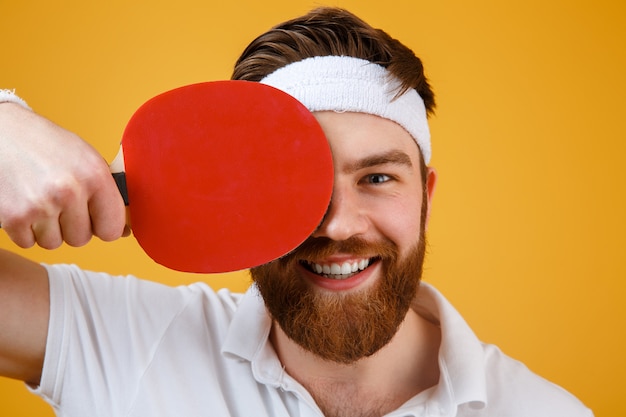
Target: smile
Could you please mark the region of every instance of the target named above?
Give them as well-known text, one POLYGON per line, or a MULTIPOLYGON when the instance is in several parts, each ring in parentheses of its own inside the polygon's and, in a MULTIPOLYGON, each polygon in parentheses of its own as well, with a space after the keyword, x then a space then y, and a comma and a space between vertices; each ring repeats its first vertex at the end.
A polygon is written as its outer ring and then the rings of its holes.
POLYGON ((340 263, 321 264, 308 261, 301 261, 301 263, 307 270, 325 278, 337 280, 345 280, 368 268, 377 258, 367 258, 357 261, 353 261, 340 263))

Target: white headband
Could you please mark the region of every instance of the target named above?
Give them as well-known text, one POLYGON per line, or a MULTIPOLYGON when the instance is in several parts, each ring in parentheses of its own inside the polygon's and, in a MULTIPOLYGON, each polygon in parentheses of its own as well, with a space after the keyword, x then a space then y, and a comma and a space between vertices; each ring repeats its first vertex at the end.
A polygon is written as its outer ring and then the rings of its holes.
POLYGON ((426 164, 430 162, 431 154, 430 135, 424 102, 415 89, 411 88, 399 97, 395 97, 401 83, 383 67, 363 59, 343 56, 318 56, 291 63, 266 76, 260 82, 284 91, 300 101, 310 111, 340 111, 368 113, 394 121, 407 130, 417 143, 426 164))

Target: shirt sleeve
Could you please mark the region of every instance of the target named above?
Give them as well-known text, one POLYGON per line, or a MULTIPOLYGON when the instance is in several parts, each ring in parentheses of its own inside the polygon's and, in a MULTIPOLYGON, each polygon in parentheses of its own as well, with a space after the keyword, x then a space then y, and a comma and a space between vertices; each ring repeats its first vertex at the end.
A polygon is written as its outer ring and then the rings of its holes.
POLYGON ((190 298, 185 291, 132 277, 116 277, 101 273, 87 272, 73 265, 46 265, 50 283, 50 319, 43 371, 40 386, 31 390, 42 397, 56 409, 63 409, 63 416, 100 416, 123 415, 138 388, 138 384, 169 325, 184 308, 190 298), (102 404, 102 397, 108 400, 106 404, 102 404))

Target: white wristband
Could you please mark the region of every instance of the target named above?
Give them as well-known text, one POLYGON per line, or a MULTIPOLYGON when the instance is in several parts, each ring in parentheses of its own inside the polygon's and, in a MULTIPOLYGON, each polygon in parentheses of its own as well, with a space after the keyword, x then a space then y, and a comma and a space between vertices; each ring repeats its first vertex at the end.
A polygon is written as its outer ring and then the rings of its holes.
POLYGON ((31 109, 26 102, 15 94, 15 90, 4 89, 0 89, 0 103, 5 102, 9 102, 16 103, 22 106, 27 109, 31 110, 31 109))

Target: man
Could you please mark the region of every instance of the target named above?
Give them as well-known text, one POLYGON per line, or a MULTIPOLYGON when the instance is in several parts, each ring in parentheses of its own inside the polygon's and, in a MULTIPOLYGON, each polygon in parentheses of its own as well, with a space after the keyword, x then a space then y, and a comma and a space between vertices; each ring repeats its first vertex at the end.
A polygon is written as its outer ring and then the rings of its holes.
MULTIPOLYGON (((419 59, 405 46, 344 10, 323 8, 278 26, 253 41, 238 60, 232 77, 269 84, 293 95, 312 111, 326 134, 332 150, 335 173, 332 201, 323 222, 307 241, 284 258, 250 270, 255 283, 246 294, 216 293, 203 283, 174 289, 131 277, 112 277, 65 265, 41 266, 5 252, 0 254, 0 374, 24 380, 64 416, 322 416, 592 416, 591 412, 566 392, 535 375, 493 346, 481 344, 450 304, 433 288, 420 282, 428 218, 437 173, 428 166, 431 146, 426 116, 434 110, 434 98, 419 59)), ((93 234, 109 241, 124 234, 124 207, 102 159, 84 142, 24 108, 24 103, 0 104, 1 171, 0 176, 0 224, 17 245, 54 248, 64 241, 74 245, 85 244, 93 234)), ((19 101, 9 92, 4 92, 4 101, 19 101)))

